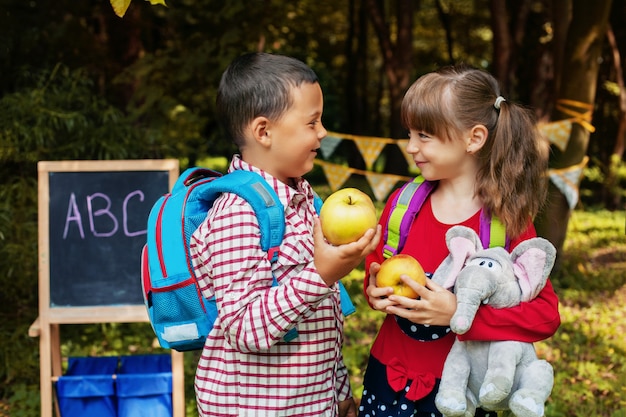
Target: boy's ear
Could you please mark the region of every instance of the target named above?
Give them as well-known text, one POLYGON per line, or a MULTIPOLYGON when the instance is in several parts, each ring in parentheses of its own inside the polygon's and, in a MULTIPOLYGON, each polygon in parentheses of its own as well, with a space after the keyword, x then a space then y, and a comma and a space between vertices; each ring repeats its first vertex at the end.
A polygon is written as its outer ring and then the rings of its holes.
POLYGON ((269 121, 266 117, 260 116, 252 120, 250 124, 250 129, 254 138, 255 142, 263 146, 269 146, 270 142, 269 121))
POLYGON ((470 129, 469 136, 467 144, 467 151, 470 153, 475 153, 479 151, 484 145, 487 139, 488 135, 488 129, 483 125, 479 124, 474 126, 470 129))

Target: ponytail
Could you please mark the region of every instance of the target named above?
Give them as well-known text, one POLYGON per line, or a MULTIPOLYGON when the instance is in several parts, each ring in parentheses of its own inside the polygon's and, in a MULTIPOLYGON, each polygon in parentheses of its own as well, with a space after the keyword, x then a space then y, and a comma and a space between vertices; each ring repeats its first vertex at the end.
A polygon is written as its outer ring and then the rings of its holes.
POLYGON ((529 218, 534 218, 541 208, 546 198, 547 182, 545 175, 547 169, 548 151, 537 127, 533 113, 520 105, 506 101, 498 95, 494 97, 494 110, 497 114, 497 121, 490 131, 488 141, 479 153, 481 163, 477 183, 477 192, 483 204, 505 224, 508 233, 513 237, 520 235, 527 227, 529 218))

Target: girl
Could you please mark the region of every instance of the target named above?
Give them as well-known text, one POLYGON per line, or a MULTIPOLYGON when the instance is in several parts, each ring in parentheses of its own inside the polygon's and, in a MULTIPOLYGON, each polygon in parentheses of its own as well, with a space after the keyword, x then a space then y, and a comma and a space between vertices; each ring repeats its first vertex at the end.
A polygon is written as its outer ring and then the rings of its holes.
MULTIPOLYGON (((494 77, 484 71, 464 66, 444 67, 419 78, 406 93, 402 105, 402 119, 410 138, 407 147, 423 177, 435 185, 413 222, 401 252, 414 256, 427 272, 433 273, 448 254, 445 232, 454 225, 464 225, 478 232, 481 212, 497 217, 505 227, 511 250, 522 241, 537 236, 532 222, 544 199, 546 191, 547 150, 528 110, 505 100, 494 77)), ((425 287, 406 279, 406 283, 415 289, 419 296, 417 300, 394 295, 392 287, 376 287, 376 275, 383 260, 384 240, 366 259, 366 269, 370 273, 363 284, 371 308, 388 313, 370 352, 359 416, 441 416, 433 403, 445 360, 456 336, 447 327, 456 308, 455 295, 427 279, 425 287)), ((487 306, 480 307, 469 333, 459 337, 463 340, 512 340, 535 342, 552 336, 560 324, 557 296, 549 282, 535 299, 512 308, 498 310, 487 306)), ((385 231, 391 208, 389 202, 383 212, 380 223, 385 231)), ((476 416, 497 415, 478 409, 476 416)))

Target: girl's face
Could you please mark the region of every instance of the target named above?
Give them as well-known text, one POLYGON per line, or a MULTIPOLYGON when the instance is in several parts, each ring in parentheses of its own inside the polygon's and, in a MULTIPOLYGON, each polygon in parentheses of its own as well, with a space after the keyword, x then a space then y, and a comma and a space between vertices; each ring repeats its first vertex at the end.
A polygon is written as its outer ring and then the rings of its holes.
POLYGON ((328 134, 321 121, 323 106, 323 96, 320 85, 316 83, 304 83, 297 87, 292 89, 292 95, 293 105, 277 120, 273 120, 268 126, 268 134, 271 139, 270 152, 272 161, 267 161, 266 171, 284 183, 288 183, 289 179, 300 177, 312 170, 315 158, 320 147, 321 140, 328 134))
POLYGON ((466 170, 470 163, 474 163, 473 159, 467 150, 467 142, 460 137, 449 138, 441 138, 425 132, 416 130, 409 130, 409 141, 407 147, 407 152, 412 155, 416 165, 420 170, 425 179, 433 181, 452 179, 460 176, 467 172, 475 172, 466 170))

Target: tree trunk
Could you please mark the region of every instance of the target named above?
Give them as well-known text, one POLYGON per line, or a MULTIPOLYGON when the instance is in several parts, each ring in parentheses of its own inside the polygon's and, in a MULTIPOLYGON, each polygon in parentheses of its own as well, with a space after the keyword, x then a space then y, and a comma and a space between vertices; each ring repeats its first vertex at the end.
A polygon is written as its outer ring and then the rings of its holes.
POLYGON ((509 90, 509 78, 508 80, 510 61, 514 45, 512 37, 509 31, 509 16, 507 9, 506 2, 499 0, 490 0, 491 22, 493 34, 493 74, 500 82, 505 92, 509 90))
MULTIPOLYGON (((389 4, 378 0, 367 0, 370 17, 380 48, 383 59, 383 67, 388 86, 390 109, 389 124, 390 128, 389 136, 393 138, 402 138, 406 136, 401 123, 400 113, 402 99, 411 81, 411 75, 413 52, 412 40, 413 26, 413 11, 415 6, 412 1, 399 0, 394 3, 395 8, 396 36, 392 38, 390 25, 386 21, 386 12, 385 7, 389 7, 389 4)), ((386 159, 385 172, 402 175, 407 175, 406 160, 400 150, 395 147, 386 147, 385 152, 386 159)))
POLYGON ((607 32, 607 39, 610 45, 613 59, 613 64, 616 78, 616 82, 619 87, 620 94, 619 105, 619 119, 618 130, 613 152, 620 160, 623 156, 625 148, 626 124, 626 93, 620 54, 614 32, 610 26, 607 32))
MULTIPOLYGON (((594 2, 574 1, 572 6, 572 18, 565 47, 560 86, 558 98, 591 104, 595 101, 597 78, 602 45, 606 33, 611 0, 599 0, 594 2)), ((561 253, 566 235, 571 210, 565 197, 551 182, 547 204, 536 220, 538 234, 549 240, 561 253)), ((579 124, 573 123, 569 142, 564 152, 553 149, 550 166, 557 169, 575 166, 581 163, 586 154, 589 142, 590 132, 579 124)), ((572 117, 556 109, 553 115, 553 121, 572 117)), ((559 269, 560 263, 558 259, 554 269, 559 269)))
POLYGON ((369 133, 370 119, 364 116, 369 114, 369 109, 367 95, 367 88, 369 81, 369 74, 366 67, 367 55, 368 30, 366 8, 364 0, 349 0, 349 15, 350 20, 346 45, 346 57, 348 72, 346 79, 346 115, 348 132, 358 135, 369 133))

